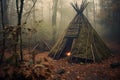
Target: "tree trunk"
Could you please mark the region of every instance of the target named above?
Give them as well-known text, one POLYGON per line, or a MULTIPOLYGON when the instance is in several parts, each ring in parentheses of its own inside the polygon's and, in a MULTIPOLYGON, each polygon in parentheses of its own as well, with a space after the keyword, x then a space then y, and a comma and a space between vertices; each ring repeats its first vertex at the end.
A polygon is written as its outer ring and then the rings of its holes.
POLYGON ((57 12, 57 8, 58 0, 53 0, 53 10, 52 21, 53 33, 53 42, 55 42, 56 36, 56 24, 57 12))
MULTIPOLYGON (((4 58, 2 57, 4 57, 5 49, 5 32, 3 32, 3 39, 2 44, 3 42, 2 47, 2 52, 0 58, 0 65, 2 63, 4 58)), ((1 20, 3 31, 5 30, 4 20, 4 16, 3 13, 4 15, 3 8, 3 0, 1 0, 1 20)))
MULTIPOLYGON (((17 0, 16 1, 16 5, 18 18, 18 25, 17 23, 18 27, 16 34, 16 42, 17 44, 19 37, 20 39, 20 55, 21 61, 23 61, 23 57, 22 46, 22 37, 21 24, 22 16, 24 3, 24 0, 20 0, 20 9, 19 8, 19 1, 17 0)), ((15 48, 16 49, 17 45, 16 43, 15 48)), ((17 51, 14 52, 16 53, 17 51)))
POLYGON ((95 6, 95 1, 93 0, 93 19, 94 27, 96 27, 96 17, 95 6))
POLYGON ((62 3, 63 5, 62 1, 63 0, 61 0, 60 4, 61 8, 61 12, 60 10, 61 15, 60 26, 62 24, 63 18, 63 13, 62 8, 63 10, 63 6, 62 3))
POLYGON ((40 17, 42 21, 43 18, 43 0, 40 0, 41 7, 40 8, 40 17))
MULTIPOLYGON (((36 5, 34 5, 33 10, 34 10, 33 15, 33 22, 37 21, 36 20, 36 14, 35 16, 36 13, 35 8, 36 10, 36 5)), ((33 0, 33 4, 37 1, 33 0)))
POLYGON ((2 3, 3 7, 3 11, 4 15, 3 13, 3 19, 4 25, 8 25, 9 24, 8 15, 8 1, 6 0, 1 0, 3 4, 2 3))

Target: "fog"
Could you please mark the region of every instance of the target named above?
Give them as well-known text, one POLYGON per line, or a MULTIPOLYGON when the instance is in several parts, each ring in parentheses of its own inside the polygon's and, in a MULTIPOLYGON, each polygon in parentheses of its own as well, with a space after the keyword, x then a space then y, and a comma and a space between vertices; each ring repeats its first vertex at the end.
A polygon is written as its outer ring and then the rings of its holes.
MULTIPOLYGON (((22 24, 23 32, 25 32, 23 35, 23 40, 25 44, 30 42, 34 45, 39 42, 44 41, 45 41, 49 44, 51 44, 53 33, 52 19, 53 15, 54 5, 55 0, 25 0, 24 3, 23 13, 22 18, 22 24), (25 29, 29 28, 33 31, 31 32, 30 32, 25 29)), ((107 42, 109 39, 110 43, 114 37, 115 40, 114 41, 118 43, 119 43, 119 39, 117 37, 119 36, 118 25, 116 26, 115 31, 112 31, 113 28, 111 28, 113 25, 108 24, 107 22, 111 23, 110 20, 113 19, 114 10, 117 9, 119 11, 118 9, 119 7, 117 3, 112 0, 105 0, 107 1, 99 0, 87 0, 89 3, 87 7, 84 11, 84 13, 92 25, 94 29, 95 29, 105 42, 107 42), (116 9, 114 9, 113 11, 112 9, 114 8, 116 9), (110 35, 113 34, 112 36, 110 35), (115 6, 116 4, 117 6, 115 6), (109 25, 110 27, 108 27, 109 25)), ((56 17, 56 25, 54 28, 56 31, 56 40, 59 39, 60 36, 65 30, 68 26, 71 20, 73 19, 76 14, 75 10, 74 10, 70 4, 71 3, 76 3, 76 1, 79 5, 81 4, 82 0, 58 0, 57 4, 56 17)), ((16 4, 15 0, 9 0, 7 4, 8 20, 9 25, 17 26, 17 21, 16 4)), ((114 22, 113 20, 112 24, 114 22)), ((116 24, 118 24, 117 22, 116 24)), ((108 42, 107 44, 109 44, 108 42)), ((119 23, 119 20, 118 21, 119 23)))

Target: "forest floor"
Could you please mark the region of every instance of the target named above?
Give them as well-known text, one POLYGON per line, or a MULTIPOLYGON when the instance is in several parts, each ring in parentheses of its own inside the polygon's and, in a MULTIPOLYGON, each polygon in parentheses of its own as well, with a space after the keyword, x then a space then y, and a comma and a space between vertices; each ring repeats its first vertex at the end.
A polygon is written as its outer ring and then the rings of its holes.
MULTIPOLYGON (((96 63, 82 64, 68 63, 67 58, 58 60, 54 60, 49 57, 48 56, 48 52, 37 53, 35 57, 35 65, 32 65, 30 61, 32 59, 30 59, 31 57, 29 53, 28 55, 28 51, 23 51, 25 52, 24 57, 24 59, 27 63, 23 66, 22 64, 19 68, 13 67, 12 67, 8 69, 7 70, 8 75, 6 76, 13 74, 12 76, 17 76, 15 79, 11 78, 11 80, 24 80, 22 79, 29 80, 120 80, 120 66, 115 68, 111 68, 110 65, 110 64, 119 62, 120 64, 120 54, 115 54, 114 56, 110 57, 102 62, 103 63, 96 63), (25 76, 25 78, 21 78, 21 77, 25 76), (18 74, 19 76, 16 75, 18 74), (22 74, 21 76, 19 75, 22 74), (14 73, 15 71, 15 75, 14 73)), ((5 76, 1 67, 0 72, 0 80, 2 79, 2 75, 5 76)), ((10 76, 9 77, 10 79, 10 76)))
POLYGON ((47 57, 47 54, 49 53, 46 52, 41 54, 36 55, 36 61, 41 58, 38 57, 45 57, 43 58, 48 59, 49 66, 50 65, 52 66, 52 70, 51 70, 52 72, 51 77, 54 77, 50 80, 120 80, 120 66, 119 68, 115 68, 113 70, 110 66, 110 64, 118 62, 120 62, 120 55, 118 55, 118 54, 113 57, 113 56, 109 58, 106 60, 105 60, 101 63, 84 64, 78 64, 72 63, 68 63, 67 59, 55 60, 52 59, 47 57))

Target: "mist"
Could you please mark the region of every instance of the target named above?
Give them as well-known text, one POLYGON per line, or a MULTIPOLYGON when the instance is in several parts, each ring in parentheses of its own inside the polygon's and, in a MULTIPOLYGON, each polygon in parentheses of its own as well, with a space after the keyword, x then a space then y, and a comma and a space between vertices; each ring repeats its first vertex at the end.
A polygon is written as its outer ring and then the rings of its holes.
POLYGON ((119 73, 120 75, 120 16, 120 0, 0 0, 0 80, 97 80, 119 80, 120 78, 119 73))
MULTIPOLYGON (((48 42, 47 43, 52 47, 53 45, 62 34, 68 26, 74 17, 76 13, 72 7, 71 7, 70 3, 76 3, 76 2, 80 5, 82 1, 83 0, 58 0, 56 3, 58 4, 55 6, 54 3, 55 5, 55 0, 25 0, 24 3, 24 5, 22 17, 22 21, 23 37, 23 42, 25 46, 30 44, 29 43, 31 42, 31 45, 36 45, 39 41, 42 45, 42 41, 48 42), (55 26, 54 28, 52 22, 55 22, 51 19, 53 19, 53 15, 54 7, 56 7, 56 21, 55 26), (55 41, 51 40, 53 39, 53 34, 55 34, 55 41), (31 31, 32 32, 27 31, 29 28, 31 31)), ((117 48, 118 51, 119 49, 120 40, 119 36, 120 34, 119 29, 120 29, 119 25, 120 20, 119 18, 120 14, 119 5, 119 1, 111 0, 102 1, 100 0, 88 0, 89 3, 84 12, 84 13, 92 25, 93 27, 98 33, 108 46, 111 48, 117 48), (114 44, 114 47, 113 46, 114 44)), ((17 18, 16 5, 15 0, 8 0, 10 1, 6 2, 7 9, 6 14, 7 14, 6 19, 6 25, 16 26, 17 24, 17 18)))

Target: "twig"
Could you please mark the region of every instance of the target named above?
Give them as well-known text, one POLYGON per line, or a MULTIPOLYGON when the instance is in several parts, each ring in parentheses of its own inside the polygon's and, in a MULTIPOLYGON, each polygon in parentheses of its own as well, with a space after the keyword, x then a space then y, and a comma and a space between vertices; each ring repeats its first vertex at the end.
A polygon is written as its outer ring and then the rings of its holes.
POLYGON ((34 48, 30 51, 32 52, 39 46, 39 42, 36 46, 35 44, 35 47, 32 47, 34 48))
POLYGON ((44 41, 42 39, 43 42, 49 50, 51 49, 48 44, 44 41))
POLYGON ((26 18, 24 23, 26 23, 28 19, 28 16, 29 18, 31 11, 32 13, 32 10, 34 7, 37 1, 38 0, 36 0, 31 8, 29 12, 27 12, 28 14, 26 18))

